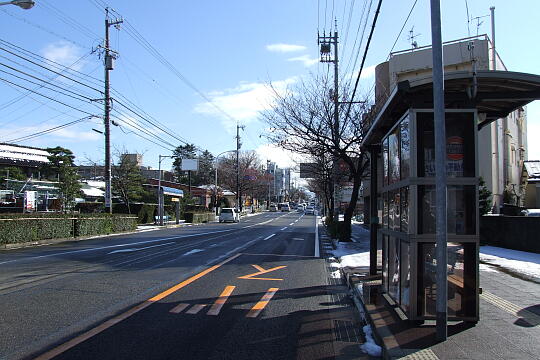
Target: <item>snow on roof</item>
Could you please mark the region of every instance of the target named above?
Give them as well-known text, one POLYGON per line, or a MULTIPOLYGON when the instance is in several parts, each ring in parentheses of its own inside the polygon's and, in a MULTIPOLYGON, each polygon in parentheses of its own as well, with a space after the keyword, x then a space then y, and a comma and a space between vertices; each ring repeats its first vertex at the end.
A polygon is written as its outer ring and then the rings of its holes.
POLYGON ((104 191, 97 188, 91 187, 83 187, 81 190, 85 196, 99 197, 103 197, 104 195, 104 191))
POLYGON ((524 164, 528 174, 529 179, 540 178, 540 161, 535 160, 533 161, 525 161, 524 164))
POLYGON ((85 183, 92 187, 101 188, 105 188, 105 181, 90 180, 86 180, 85 183))
POLYGON ((5 144, 0 144, 0 158, 16 160, 29 161, 34 161, 46 163, 50 161, 46 158, 50 155, 47 151, 39 149, 20 146, 5 144))

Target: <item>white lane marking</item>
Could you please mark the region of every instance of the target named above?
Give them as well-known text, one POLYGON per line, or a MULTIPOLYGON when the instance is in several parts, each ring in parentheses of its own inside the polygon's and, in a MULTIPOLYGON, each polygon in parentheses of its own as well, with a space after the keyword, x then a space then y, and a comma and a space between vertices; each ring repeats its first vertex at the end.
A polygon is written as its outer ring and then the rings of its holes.
POLYGON ((267 240, 273 237, 274 235, 275 237, 275 233, 273 234, 272 234, 262 240, 267 240))
MULTIPOLYGON (((0 265, 17 262, 33 260, 70 254, 80 253, 100 250, 118 248, 151 243, 159 242, 169 240, 181 239, 186 238, 198 236, 215 234, 234 231, 239 229, 227 229, 223 230, 208 232, 198 233, 178 236, 148 240, 130 243, 98 247, 96 248, 77 250, 61 252, 50 254, 24 258, 5 261, 0 263, 0 265)), ((248 226, 250 227, 261 225, 268 222, 264 222, 253 225, 248 226)))
POLYGON ((293 226, 294 225, 294 221, 293 223, 290 223, 289 226, 293 226))
POLYGON ((302 241, 305 239, 301 238, 292 238, 292 240, 297 241, 302 241))
POLYGON ((185 256, 200 252, 205 251, 201 249, 194 249, 188 252, 183 254, 182 256, 185 256))
POLYGON ((0 265, 8 263, 17 262, 28 260, 32 260, 57 256, 62 255, 94 251, 108 249, 131 246, 136 245, 159 242, 169 240, 179 239, 211 234, 227 232, 233 231, 236 229, 230 229, 226 230, 223 230, 211 232, 200 233, 184 235, 143 241, 131 243, 122 244, 106 246, 94 248, 78 250, 62 252, 20 259, 10 260, 11 261, 0 262, 0 265))
POLYGON ((318 226, 318 217, 316 217, 315 226, 315 247, 314 256, 316 257, 320 257, 319 243, 318 226))
POLYGON ((141 248, 134 248, 122 249, 109 252, 108 254, 121 253, 129 252, 133 252, 152 248, 159 247, 171 244, 175 244, 175 242, 167 242, 169 243, 155 245, 141 248))
POLYGON ((280 230, 283 231, 287 229, 287 227, 285 227, 280 230))

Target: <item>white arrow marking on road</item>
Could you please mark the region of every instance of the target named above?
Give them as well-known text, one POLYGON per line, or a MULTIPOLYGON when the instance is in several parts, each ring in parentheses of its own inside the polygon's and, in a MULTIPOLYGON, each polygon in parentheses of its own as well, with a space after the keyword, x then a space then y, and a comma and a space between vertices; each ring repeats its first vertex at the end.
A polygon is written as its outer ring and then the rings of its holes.
POLYGON ((182 255, 183 256, 185 256, 200 252, 205 251, 201 249, 194 249, 182 255))
POLYGON ((122 249, 109 252, 108 254, 122 253, 127 252, 133 252, 151 248, 159 247, 171 244, 175 244, 175 242, 170 242, 168 243, 151 246, 140 248, 134 248, 122 249))

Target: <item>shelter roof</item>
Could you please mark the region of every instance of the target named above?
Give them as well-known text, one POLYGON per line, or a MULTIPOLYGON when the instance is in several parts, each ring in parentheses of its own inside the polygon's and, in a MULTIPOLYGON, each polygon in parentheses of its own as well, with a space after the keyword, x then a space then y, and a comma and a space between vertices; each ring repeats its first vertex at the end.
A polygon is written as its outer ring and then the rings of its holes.
MULTIPOLYGON (((478 125, 480 128, 496 120, 507 116, 514 111, 534 100, 540 99, 540 75, 516 72, 486 70, 477 72, 476 77, 469 71, 462 71, 445 73, 445 109, 477 109, 480 121, 478 125), (472 96, 475 79, 476 78, 476 96, 472 96)), ((380 143, 381 139, 409 108, 429 109, 433 108, 433 89, 432 76, 408 81, 402 81, 397 85, 383 104, 376 105, 374 119, 361 146, 365 146, 380 143)))

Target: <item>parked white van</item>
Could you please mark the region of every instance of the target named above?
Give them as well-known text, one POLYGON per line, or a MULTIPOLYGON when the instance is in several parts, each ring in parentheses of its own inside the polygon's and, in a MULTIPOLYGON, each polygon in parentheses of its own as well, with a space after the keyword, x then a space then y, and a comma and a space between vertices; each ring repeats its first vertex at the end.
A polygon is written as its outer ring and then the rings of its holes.
POLYGON ((235 208, 222 208, 221 211, 219 218, 219 222, 225 222, 229 221, 234 222, 239 222, 240 216, 238 212, 237 212, 235 208))

